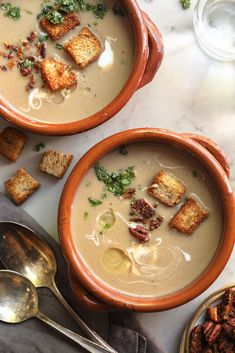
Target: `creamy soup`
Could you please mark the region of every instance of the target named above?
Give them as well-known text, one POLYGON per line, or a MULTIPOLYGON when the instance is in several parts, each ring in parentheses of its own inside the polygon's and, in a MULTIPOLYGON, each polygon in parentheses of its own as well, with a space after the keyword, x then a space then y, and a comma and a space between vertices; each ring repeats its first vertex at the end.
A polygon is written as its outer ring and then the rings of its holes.
MULTIPOLYGON (((54 41, 50 39, 45 40, 47 58, 51 58, 68 63, 77 75, 77 86, 57 92, 51 92, 42 81, 40 72, 35 74, 36 82, 30 85, 28 76, 22 76, 16 64, 13 68, 12 59, 9 65, 9 58, 0 57, 0 94, 8 103, 27 117, 31 117, 41 121, 56 123, 77 121, 98 112, 113 100, 120 92, 124 86, 132 70, 134 54, 134 39, 127 15, 119 11, 114 12, 113 8, 117 2, 110 0, 105 2, 109 7, 103 18, 99 18, 91 11, 78 11, 81 23, 58 40, 54 41), (61 46, 77 34, 87 25, 102 43, 102 55, 83 70, 79 70, 77 66, 61 46)), ((43 6, 53 4, 55 2, 34 0, 11 0, 7 2, 20 8, 21 17, 15 20, 10 16, 5 16, 7 11, 0 7, 0 52, 9 54, 3 43, 17 44, 22 40, 26 39, 32 31, 36 32, 37 36, 33 44, 43 40, 44 33, 36 16, 42 11, 43 6)), ((90 0, 83 2, 95 5, 101 1, 90 0)), ((32 49, 28 49, 26 56, 30 56, 32 49)))
POLYGON ((199 276, 208 265, 214 256, 220 240, 223 223, 221 204, 212 181, 205 170, 194 157, 175 148, 146 142, 147 143, 131 144, 120 150, 111 152, 101 160, 97 167, 108 173, 126 169, 127 173, 122 180, 124 188, 135 190, 135 194, 131 200, 119 195, 122 191, 110 188, 111 192, 106 189, 108 185, 97 179, 99 169, 91 169, 84 178, 75 196, 73 204, 71 223, 73 238, 81 256, 91 272, 101 280, 112 287, 128 294, 140 296, 158 296, 170 294, 188 285, 199 276), (186 191, 181 200, 176 206, 170 207, 165 205, 148 194, 147 189, 151 184, 155 175, 159 173, 161 170, 172 173, 184 183, 186 191), (194 197, 208 211, 209 215, 191 235, 181 233, 169 227, 169 223, 188 197, 194 197), (130 205, 138 199, 144 199, 155 208, 157 218, 163 220, 159 227, 149 232, 149 241, 141 241, 131 235, 130 230, 136 220, 130 214, 130 205), (117 194, 112 193, 116 190, 117 194))

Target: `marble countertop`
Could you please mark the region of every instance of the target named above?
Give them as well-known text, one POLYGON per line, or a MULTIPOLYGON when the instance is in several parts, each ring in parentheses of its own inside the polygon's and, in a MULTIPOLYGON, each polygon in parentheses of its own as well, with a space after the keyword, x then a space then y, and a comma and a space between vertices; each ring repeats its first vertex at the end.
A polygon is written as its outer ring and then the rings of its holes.
MULTIPOLYGON (((65 178, 61 181, 55 182, 53 178, 41 175, 38 171, 38 165, 42 154, 34 152, 32 147, 37 143, 43 141, 48 149, 51 148, 65 152, 72 152, 74 156, 73 165, 89 148, 102 139, 116 132, 135 127, 161 127, 180 132, 184 131, 193 132, 206 135, 214 139, 225 151, 230 161, 233 186, 235 186, 235 124, 234 120, 235 106, 234 94, 235 90, 235 64, 214 61, 205 55, 196 44, 193 29, 192 19, 193 9, 196 1, 192 1, 191 9, 183 11, 178 0, 154 0, 150 1, 138 0, 139 4, 159 27, 162 32, 165 43, 165 57, 161 69, 152 83, 137 92, 123 110, 115 117, 101 126, 93 130, 76 136, 64 137, 45 137, 30 135, 24 152, 15 164, 11 164, 2 158, 0 160, 0 191, 3 191, 3 181, 9 178, 18 167, 25 167, 38 178, 42 185, 36 196, 27 201, 22 207, 28 212, 51 234, 57 239, 56 219, 58 202, 65 178)), ((165 312, 148 314, 137 314, 142 324, 151 332, 152 336, 159 340, 168 353, 177 353, 183 328, 200 302, 214 290, 224 285, 235 281, 235 250, 230 260, 223 272, 214 284, 201 296, 189 303, 179 308, 165 312)), ((8 124, 0 117, 0 130, 8 124)))

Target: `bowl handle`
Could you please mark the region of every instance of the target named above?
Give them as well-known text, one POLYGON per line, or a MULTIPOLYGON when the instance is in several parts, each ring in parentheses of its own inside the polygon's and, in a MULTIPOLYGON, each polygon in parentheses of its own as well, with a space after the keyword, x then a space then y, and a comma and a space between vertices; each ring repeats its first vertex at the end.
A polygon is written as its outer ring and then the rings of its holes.
POLYGON ((162 36, 159 30, 151 20, 148 15, 144 12, 142 11, 143 16, 147 29, 148 33, 149 49, 149 54, 144 74, 138 88, 140 88, 146 85, 151 82, 160 66, 162 62, 164 53, 164 46, 162 36))
POLYGON ((204 136, 190 133, 186 133, 182 134, 184 135, 195 141, 201 145, 211 153, 223 168, 228 178, 230 178, 230 169, 229 162, 224 152, 221 148, 216 142, 209 138, 204 136))
POLYGON ((70 268, 68 268, 68 272, 70 284, 74 295, 77 300, 84 306, 88 309, 91 310, 101 312, 105 312, 112 311, 116 310, 109 305, 103 302, 91 294, 88 290, 83 287, 81 283, 77 279, 70 268))

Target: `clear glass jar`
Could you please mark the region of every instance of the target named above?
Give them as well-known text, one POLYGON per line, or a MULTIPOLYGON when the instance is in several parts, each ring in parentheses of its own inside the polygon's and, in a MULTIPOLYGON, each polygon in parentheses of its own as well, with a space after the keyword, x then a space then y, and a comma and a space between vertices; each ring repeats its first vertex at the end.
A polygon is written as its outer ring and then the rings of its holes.
POLYGON ((194 14, 194 26, 197 39, 199 44, 207 54, 219 60, 228 61, 235 60, 235 0, 199 0, 196 6, 194 14))

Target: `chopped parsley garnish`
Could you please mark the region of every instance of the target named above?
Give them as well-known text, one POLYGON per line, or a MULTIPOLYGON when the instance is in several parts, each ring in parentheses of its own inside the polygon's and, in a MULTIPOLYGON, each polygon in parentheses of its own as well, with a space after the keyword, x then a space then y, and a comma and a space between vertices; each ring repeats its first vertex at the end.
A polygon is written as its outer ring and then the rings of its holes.
POLYGON ((54 46, 56 46, 56 48, 60 50, 64 48, 63 47, 61 44, 58 43, 54 46))
POLYGON ((188 9, 191 5, 191 0, 180 0, 181 4, 183 8, 184 9, 188 9))
POLYGON ((53 6, 51 5, 45 5, 42 9, 41 13, 37 15, 37 17, 38 19, 43 16, 47 15, 49 12, 53 10, 53 6))
POLYGON ((60 24, 64 22, 64 18, 62 14, 59 12, 55 10, 52 11, 48 13, 44 16, 47 20, 53 24, 60 24))
POLYGON ((124 17, 125 15, 125 11, 123 7, 117 2, 116 2, 112 9, 114 14, 114 15, 124 17))
POLYGON ((108 173, 98 162, 94 167, 96 175, 98 179, 98 180, 103 181, 106 186, 107 190, 111 192, 116 196, 120 196, 125 192, 127 188, 131 183, 132 180, 135 176, 134 167, 128 167, 127 169, 116 172, 108 173))
POLYGON ((30 15, 34 15, 32 14, 34 13, 26 9, 24 9, 25 12, 30 15))
POLYGON ((21 18, 21 11, 19 7, 15 6, 13 6, 9 3, 1 3, 0 5, 0 9, 1 9, 5 12, 4 15, 6 17, 8 17, 14 20, 19 20, 17 19, 21 18))
POLYGON ((39 152, 40 150, 45 148, 45 143, 41 142, 37 144, 34 146, 34 151, 39 152))
POLYGON ((96 18, 103 19, 105 15, 108 10, 108 5, 107 7, 106 3, 102 2, 96 5, 93 5, 88 3, 83 0, 77 0, 78 6, 80 11, 92 11, 96 18))
POLYGON ((102 201, 103 200, 107 198, 107 193, 103 193, 101 196, 102 201))
POLYGON ((75 0, 56 0, 56 2, 59 6, 59 11, 67 13, 73 12, 75 10, 76 4, 75 0))
POLYGON ((102 204, 102 201, 101 201, 97 199, 88 198, 89 203, 94 207, 102 204))
POLYGON ((39 41, 41 43, 47 41, 49 37, 48 36, 47 34, 42 34, 41 36, 40 34, 39 41))
POLYGON ((88 212, 86 210, 83 214, 83 219, 86 220, 87 220, 88 216, 88 212))
POLYGON ((30 60, 27 58, 25 60, 20 63, 20 66, 24 68, 30 68, 34 66, 34 62, 30 60))
POLYGON ((121 146, 119 149, 119 153, 126 156, 128 153, 127 148, 126 150, 126 146, 121 146))

